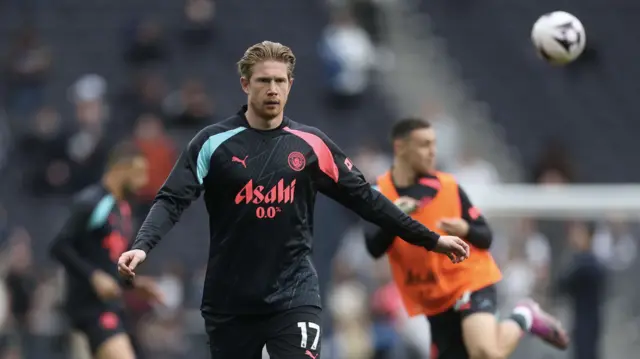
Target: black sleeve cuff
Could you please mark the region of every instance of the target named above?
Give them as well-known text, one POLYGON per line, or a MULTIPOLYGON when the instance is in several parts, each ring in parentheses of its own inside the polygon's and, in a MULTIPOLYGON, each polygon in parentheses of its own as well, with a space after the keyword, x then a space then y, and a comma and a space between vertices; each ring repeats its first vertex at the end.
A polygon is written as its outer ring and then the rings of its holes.
POLYGON ((431 232, 431 233, 428 238, 428 242, 427 240, 423 245, 423 247, 430 251, 433 251, 437 245, 438 242, 441 236, 435 232, 431 232))
POLYGON ((141 250, 145 252, 147 254, 150 252, 151 248, 151 246, 143 241, 141 241, 139 242, 134 244, 131 248, 131 250, 141 250))

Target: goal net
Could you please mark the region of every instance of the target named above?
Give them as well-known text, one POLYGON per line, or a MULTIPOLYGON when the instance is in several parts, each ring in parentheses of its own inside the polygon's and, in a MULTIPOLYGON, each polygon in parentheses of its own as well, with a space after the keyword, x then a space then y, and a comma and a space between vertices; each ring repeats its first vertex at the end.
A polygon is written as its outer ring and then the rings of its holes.
MULTIPOLYGON (((500 185, 496 186, 464 187, 474 203, 491 222, 495 237, 493 252, 504 273, 504 279, 500 286, 501 304, 506 311, 521 297, 532 296, 566 323, 567 329, 571 330, 576 322, 574 316, 579 315, 588 323, 598 324, 594 312, 576 313, 571 292, 571 287, 584 291, 581 300, 589 300, 590 293, 598 284, 597 276, 573 277, 568 275, 575 266, 579 246, 591 244, 590 252, 597 258, 606 274, 602 302, 600 358, 635 358, 640 348, 640 264, 638 247, 640 235, 640 185, 566 185, 546 186, 524 185, 500 185)), ((547 348, 536 341, 526 340, 519 348, 513 358, 566 358, 573 357, 570 351, 561 353, 547 348)), ((584 344, 574 340, 573 347, 584 344)))

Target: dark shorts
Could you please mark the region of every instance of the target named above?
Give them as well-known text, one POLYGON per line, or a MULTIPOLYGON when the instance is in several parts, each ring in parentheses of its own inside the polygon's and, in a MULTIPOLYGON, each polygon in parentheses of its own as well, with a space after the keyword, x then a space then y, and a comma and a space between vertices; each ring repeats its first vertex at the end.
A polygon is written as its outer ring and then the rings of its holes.
POLYGON ((433 349, 437 354, 437 359, 468 359, 469 357, 463 340, 462 331, 462 320, 468 316, 477 313, 490 313, 495 314, 497 311, 497 291, 495 285, 491 285, 472 293, 467 294, 460 298, 454 307, 443 313, 428 318, 431 326, 433 349))
POLYGON ((321 309, 314 306, 303 306, 276 313, 264 315, 218 315, 204 314, 206 330, 209 338, 209 345, 212 359, 262 359, 262 347, 266 344, 271 359, 315 359, 320 355, 321 347, 321 326, 320 319, 321 309))
POLYGON ((127 333, 125 318, 122 311, 88 311, 81 313, 75 313, 70 315, 70 320, 73 328, 83 333, 87 336, 92 353, 96 353, 99 347, 112 336, 123 333, 127 333))

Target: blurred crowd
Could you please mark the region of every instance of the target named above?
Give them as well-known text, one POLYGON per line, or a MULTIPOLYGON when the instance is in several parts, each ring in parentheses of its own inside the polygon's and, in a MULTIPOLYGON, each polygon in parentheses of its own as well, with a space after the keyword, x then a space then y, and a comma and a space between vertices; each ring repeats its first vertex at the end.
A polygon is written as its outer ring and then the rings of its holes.
MULTIPOLYGON (((135 198, 137 221, 143 220, 156 193, 170 171, 182 146, 201 128, 228 115, 218 110, 216 95, 198 75, 169 82, 171 59, 215 47, 224 35, 215 28, 220 14, 214 0, 185 0, 178 26, 166 27, 154 18, 144 18, 127 28, 125 44, 112 56, 119 57, 129 82, 121 86, 96 71, 80 75, 74 82, 66 84, 65 101, 51 101, 46 90, 68 64, 57 62, 56 53, 34 26, 26 20, 20 28, 11 29, 11 44, 2 56, 2 100, 0 104, 0 174, 3 178, 0 202, 0 279, 0 346, 0 359, 39 358, 52 353, 64 358, 68 329, 57 311, 63 287, 58 267, 32 253, 45 247, 50 238, 35 238, 26 224, 11 221, 13 203, 5 198, 31 198, 34 206, 54 198, 65 199, 86 185, 99 181, 109 149, 124 138, 133 138, 150 161, 150 182, 135 198), (183 46, 171 47, 167 38, 178 35, 183 46)), ((507 309, 522 297, 530 296, 554 306, 562 294, 574 303, 574 321, 591 315, 587 312, 604 306, 603 292, 579 288, 583 280, 570 277, 575 266, 592 265, 599 274, 587 283, 606 282, 616 295, 628 296, 632 315, 624 318, 626 335, 639 337, 640 285, 621 289, 640 267, 637 226, 614 217, 598 223, 570 223, 524 219, 499 226, 493 251, 505 275, 500 287, 502 302, 507 309), (580 307, 584 293, 593 297, 593 302, 580 307), (593 257, 593 262, 580 261, 585 253, 593 257)), ((408 322, 384 259, 375 263, 365 251, 361 223, 354 222, 344 234, 333 260, 330 285, 325 292, 326 311, 332 330, 325 332, 323 358, 347 359, 386 358, 422 358, 429 349, 408 322)), ((388 65, 391 56, 385 48, 379 0, 329 0, 329 21, 318 40, 317 55, 324 65, 327 106, 348 112, 365 105, 362 95, 372 87, 376 69, 388 65)), ((127 298, 141 340, 151 358, 205 357, 206 349, 198 310, 205 268, 189 268, 177 261, 167 261, 154 272, 167 299, 167 306, 153 307, 135 297, 127 298)), ((443 170, 453 173, 462 185, 498 184, 501 180, 495 167, 466 148, 461 129, 465 119, 451 117, 440 104, 426 100, 421 115, 433 124, 438 135, 438 162, 443 170)), ((537 163, 529 164, 531 182, 541 185, 580 182, 580 175, 573 170, 570 154, 557 142, 552 142, 537 163)), ((372 181, 392 164, 387 145, 370 141, 363 135, 352 144, 344 144, 368 180, 372 181)), ((605 328, 605 314, 600 321, 584 324, 605 328)), ((231 72, 234 64, 225 64, 231 72)))

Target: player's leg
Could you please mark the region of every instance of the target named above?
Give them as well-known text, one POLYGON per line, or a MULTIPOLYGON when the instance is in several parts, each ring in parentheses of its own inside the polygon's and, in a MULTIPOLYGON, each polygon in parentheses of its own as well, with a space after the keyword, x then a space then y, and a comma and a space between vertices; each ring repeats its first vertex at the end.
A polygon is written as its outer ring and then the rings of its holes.
POLYGON ((500 323, 494 315, 497 310, 497 292, 495 286, 490 286, 471 294, 470 299, 465 309, 460 311, 462 318, 462 327, 464 342, 471 359, 501 359, 508 358, 516 348, 523 334, 529 332, 541 338, 552 345, 562 349, 568 345, 568 337, 557 320, 541 310, 535 302, 525 301, 517 305, 510 317, 500 323))
POLYGON ((265 340, 263 332, 265 318, 253 316, 217 315, 205 314, 205 326, 208 337, 211 358, 218 359, 234 359, 238 358, 255 359, 261 359, 262 350, 265 340))
POLYGON ((510 320, 499 322, 496 317, 497 307, 497 289, 492 285, 470 294, 467 303, 459 302, 457 306, 459 307, 462 320, 462 331, 464 343, 471 359, 503 359, 508 357, 515 349, 523 333, 521 328, 514 322, 510 320))
POLYGON ((436 359, 464 359, 468 358, 467 352, 462 340, 462 335, 460 321, 460 314, 452 308, 450 310, 428 318, 431 330, 431 340, 432 344, 430 350, 430 357, 436 359))
POLYGON ((94 358, 99 359, 136 359, 133 348, 124 327, 121 313, 108 311, 104 312, 87 313, 74 320, 74 325, 77 329, 85 334, 94 358))
POLYGON ((471 359, 505 359, 514 351, 518 344, 523 333, 522 329, 514 322, 509 320, 498 322, 494 314, 486 313, 474 313, 464 318, 462 322, 462 329, 464 342, 471 359))
POLYGON ((303 306, 284 311, 272 316, 268 321, 265 329, 267 337, 266 343, 268 352, 271 359, 314 359, 319 357, 321 352, 321 342, 322 328, 320 315, 322 309, 312 306, 303 306))
POLYGON ((128 335, 130 343, 131 343, 132 349, 135 355, 136 359, 142 359, 146 358, 146 357, 137 335, 130 330, 127 330, 128 335))
POLYGON ((125 330, 128 335, 133 351, 135 355, 136 359, 146 359, 145 353, 142 346, 137 333, 137 329, 136 325, 132 319, 132 315, 131 317, 126 310, 122 312, 124 327, 125 330))
POLYGON ((124 331, 120 333, 111 336, 103 342, 96 348, 95 355, 95 359, 136 359, 135 353, 129 337, 124 331))
POLYGON ((536 336, 550 345, 563 350, 567 348, 569 344, 569 338, 560 321, 544 311, 540 307, 535 301, 528 299, 520 302, 516 307, 511 315, 511 319, 518 323, 524 331, 536 336))
POLYGON ((461 314, 462 335, 464 344, 471 359, 502 359, 507 358, 514 351, 524 332, 514 320, 508 320, 499 322, 496 316, 497 308, 497 292, 495 286, 489 286, 464 297, 456 305, 461 314))

